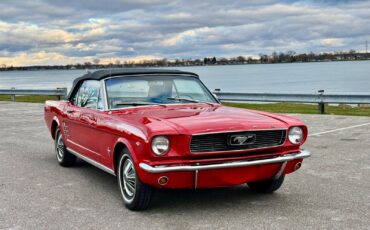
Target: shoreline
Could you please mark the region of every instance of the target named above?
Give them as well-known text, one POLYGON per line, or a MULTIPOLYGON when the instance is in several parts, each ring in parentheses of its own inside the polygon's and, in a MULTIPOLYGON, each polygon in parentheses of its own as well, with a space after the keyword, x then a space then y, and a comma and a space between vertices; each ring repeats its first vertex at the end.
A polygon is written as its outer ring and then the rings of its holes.
POLYGON ((124 64, 120 65, 106 65, 88 66, 82 65, 79 67, 72 65, 57 65, 35 66, 28 66, 12 67, 0 68, 0 72, 21 71, 38 71, 59 70, 63 71, 70 70, 94 70, 105 69, 128 68, 160 68, 193 67, 205 67, 228 66, 237 66, 260 65, 269 65, 290 64, 294 64, 317 63, 326 63, 349 62, 357 62, 370 61, 370 59, 358 59, 356 60, 331 60, 313 61, 291 62, 254 63, 246 63, 224 64, 203 64, 195 65, 197 64, 187 65, 178 65, 174 64, 160 65, 156 65, 138 64, 128 65, 124 64))

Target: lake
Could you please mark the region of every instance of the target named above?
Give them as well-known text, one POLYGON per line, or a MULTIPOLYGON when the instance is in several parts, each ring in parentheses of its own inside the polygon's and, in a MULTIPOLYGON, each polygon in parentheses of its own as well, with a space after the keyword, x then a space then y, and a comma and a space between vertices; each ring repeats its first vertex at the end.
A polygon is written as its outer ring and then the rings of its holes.
MULTIPOLYGON (((223 91, 230 92, 293 93, 315 93, 320 89, 324 89, 326 93, 370 94, 370 61, 355 61, 353 62, 330 62, 310 63, 276 64, 237 65, 229 66, 211 66, 189 67, 180 67, 172 68, 197 73, 205 84, 212 90, 219 88, 223 91)), ((87 71, 81 70, 48 70, 46 71, 18 71, 0 72, 0 89, 8 89, 12 87, 19 89, 51 89, 59 87, 65 87, 70 88, 74 79, 84 74, 87 71)))

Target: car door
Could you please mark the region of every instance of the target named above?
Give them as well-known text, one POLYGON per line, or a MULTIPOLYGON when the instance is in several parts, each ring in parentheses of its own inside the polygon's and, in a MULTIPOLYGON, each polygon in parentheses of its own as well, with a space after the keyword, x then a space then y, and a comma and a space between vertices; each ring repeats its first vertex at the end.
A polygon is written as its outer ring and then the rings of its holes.
POLYGON ((92 80, 87 80, 83 82, 70 103, 66 109, 67 119, 66 121, 68 129, 68 136, 67 140, 69 143, 71 149, 95 161, 100 162, 101 156, 99 149, 96 143, 100 140, 100 133, 97 128, 99 110, 102 109, 101 100, 101 85, 100 81, 92 80))

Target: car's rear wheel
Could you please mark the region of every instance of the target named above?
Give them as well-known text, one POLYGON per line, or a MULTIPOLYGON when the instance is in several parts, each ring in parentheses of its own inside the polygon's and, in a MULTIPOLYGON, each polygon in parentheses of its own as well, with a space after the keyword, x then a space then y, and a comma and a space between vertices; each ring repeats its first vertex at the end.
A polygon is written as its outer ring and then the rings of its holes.
POLYGON ((284 181, 284 176, 280 176, 280 177, 276 179, 274 178, 253 182, 248 183, 249 188, 254 191, 260 193, 272 193, 280 188, 284 181))
POLYGON ((149 186, 142 183, 139 178, 136 172, 135 166, 130 154, 127 150, 123 150, 121 154, 119 159, 119 163, 117 171, 117 175, 118 183, 121 193, 122 197, 127 208, 134 211, 144 210, 149 207, 153 191, 153 188, 149 186))
POLYGON ((56 157, 58 162, 61 166, 68 167, 72 166, 75 164, 77 157, 69 152, 66 148, 66 147, 63 140, 62 135, 58 127, 55 134, 55 147, 56 157))

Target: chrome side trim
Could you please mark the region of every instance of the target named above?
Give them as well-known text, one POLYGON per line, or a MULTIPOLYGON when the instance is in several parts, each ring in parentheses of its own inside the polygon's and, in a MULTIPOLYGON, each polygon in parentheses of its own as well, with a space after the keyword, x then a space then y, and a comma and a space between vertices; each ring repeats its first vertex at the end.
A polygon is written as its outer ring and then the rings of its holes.
POLYGON ((69 139, 67 139, 67 143, 68 142, 74 145, 78 146, 78 147, 90 152, 91 153, 96 154, 94 155, 100 156, 100 154, 83 146, 69 139))
POLYGON ((139 167, 145 171, 151 173, 161 173, 179 171, 188 171, 207 170, 216 169, 229 168, 240 167, 260 165, 278 163, 286 162, 298 159, 303 159, 311 156, 310 152, 306 150, 301 150, 300 152, 286 155, 273 158, 256 160, 231 162, 214 164, 202 165, 192 165, 170 166, 163 165, 155 166, 151 166, 143 162, 139 164, 139 167))
POLYGON ((67 148, 67 150, 76 156, 87 162, 96 167, 106 172, 115 176, 116 176, 115 171, 111 169, 91 159, 75 151, 70 148, 67 148))

